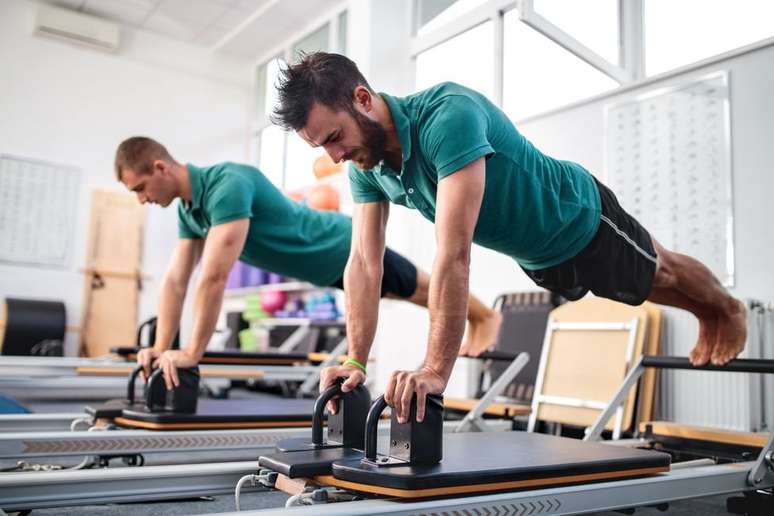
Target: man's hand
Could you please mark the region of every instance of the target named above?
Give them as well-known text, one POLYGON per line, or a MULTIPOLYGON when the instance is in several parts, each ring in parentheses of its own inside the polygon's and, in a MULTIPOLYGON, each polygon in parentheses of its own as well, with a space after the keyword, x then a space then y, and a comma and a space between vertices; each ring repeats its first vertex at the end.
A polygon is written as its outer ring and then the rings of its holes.
POLYGON ((393 371, 384 394, 385 400, 395 413, 399 423, 406 423, 409 417, 412 397, 416 392, 417 400, 416 421, 420 422, 424 419, 426 398, 427 394, 442 394, 446 386, 446 381, 437 373, 427 367, 423 367, 416 371, 393 371))
MULTIPOLYGON (((347 378, 342 385, 342 392, 347 393, 365 381, 365 375, 358 367, 347 365, 341 366, 333 366, 325 368, 321 371, 320 378, 320 385, 319 389, 321 393, 326 389, 334 384, 338 378, 347 378)), ((330 414, 335 414, 337 405, 335 397, 328 402, 327 407, 330 414)))
POLYGON ((151 374, 151 368, 154 361, 160 357, 161 353, 151 346, 147 348, 143 348, 137 353, 136 358, 137 364, 143 368, 143 377, 146 382, 151 374))
POLYGON ((167 390, 171 390, 176 387, 178 387, 180 383, 177 371, 178 368, 189 368, 198 365, 198 360, 183 350, 167 350, 160 355, 153 364, 154 368, 161 368, 162 370, 167 390))

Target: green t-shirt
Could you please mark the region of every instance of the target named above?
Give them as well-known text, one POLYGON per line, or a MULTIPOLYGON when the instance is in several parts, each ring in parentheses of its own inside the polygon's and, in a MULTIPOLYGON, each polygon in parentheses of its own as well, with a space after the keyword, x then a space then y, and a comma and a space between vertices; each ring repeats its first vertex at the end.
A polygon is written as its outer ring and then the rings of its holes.
POLYGON ((486 158, 486 185, 479 217, 474 234, 474 242, 510 256, 526 269, 534 270, 552 266, 574 257, 591 241, 598 227, 601 212, 599 193, 590 173, 576 163, 554 159, 540 152, 519 132, 503 112, 481 94, 459 85, 447 82, 404 98, 381 94, 389 107, 402 148, 402 171, 394 171, 383 163, 368 171, 362 171, 350 164, 349 176, 354 201, 360 203, 386 200, 419 210, 423 216, 434 222, 435 217, 437 186, 440 180, 482 157, 486 158))
POLYGON ((204 168, 188 165, 192 191, 192 203, 180 202, 178 206, 179 238, 205 238, 210 227, 244 218, 250 218, 248 234, 239 259, 266 270, 325 286, 330 285, 342 277, 349 253, 351 241, 351 218, 336 212, 314 210, 294 202, 281 193, 258 169, 247 165, 227 162, 204 168))

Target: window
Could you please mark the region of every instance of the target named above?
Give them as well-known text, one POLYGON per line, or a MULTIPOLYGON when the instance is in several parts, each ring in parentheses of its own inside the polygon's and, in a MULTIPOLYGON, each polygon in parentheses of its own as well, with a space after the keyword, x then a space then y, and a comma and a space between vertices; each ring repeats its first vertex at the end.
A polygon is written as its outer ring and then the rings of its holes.
POLYGON ((285 49, 282 54, 259 66, 256 72, 256 91, 257 103, 253 139, 254 157, 260 169, 277 187, 287 190, 307 186, 314 182, 313 168, 314 160, 321 154, 321 150, 312 148, 293 132, 286 133, 280 128, 272 125, 269 119, 277 101, 276 85, 280 68, 285 60, 295 59, 300 52, 307 53, 332 50, 342 52, 346 51, 347 27, 347 10, 337 13, 326 23, 285 49), (336 49, 331 49, 331 45, 336 45, 336 49))
POLYGON ((292 51, 291 59, 295 59, 301 53, 311 53, 321 51, 325 52, 329 50, 329 24, 326 23, 325 25, 305 37, 293 46, 292 51))
POLYGON ((736 0, 732 2, 725 0, 644 0, 644 18, 646 74, 653 75, 746 45, 762 39, 774 37, 774 2, 763 0, 736 0))
POLYGON ((310 147, 310 145, 294 132, 288 132, 287 137, 286 164, 285 173, 284 189, 288 190, 292 190, 307 186, 315 181, 313 170, 314 161, 323 153, 323 149, 310 147))
POLYGON ((438 28, 479 6, 486 3, 487 0, 416 0, 416 19, 417 35, 421 36, 432 32, 438 28))
POLYGON ((348 11, 344 11, 339 15, 338 22, 338 46, 337 51, 342 54, 347 55, 347 35, 348 26, 347 28, 348 18, 348 11))
POLYGON ((516 11, 512 10, 505 14, 504 25, 503 108, 510 118, 517 120, 567 104, 609 90, 618 86, 617 82, 521 22, 516 11))
POLYGON ((534 0, 534 11, 610 62, 618 64, 620 60, 619 51, 619 0, 596 0, 592 2, 573 0, 534 0))
POLYGON ((260 143, 259 168, 272 183, 279 188, 283 188, 284 165, 285 135, 283 130, 277 126, 269 125, 260 132, 260 143))
POLYGON ((453 81, 473 89, 493 99, 494 93, 494 75, 493 24, 491 21, 482 24, 417 55, 416 62, 416 89, 421 90, 444 81, 453 81))

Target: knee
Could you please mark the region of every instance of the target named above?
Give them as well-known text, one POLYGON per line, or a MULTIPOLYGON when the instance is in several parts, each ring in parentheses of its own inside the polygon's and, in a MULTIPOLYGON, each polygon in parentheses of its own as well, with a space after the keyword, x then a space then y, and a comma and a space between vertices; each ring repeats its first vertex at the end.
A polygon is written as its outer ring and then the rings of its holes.
POLYGON ((656 271, 655 271, 653 283, 653 287, 658 288, 672 288, 676 286, 677 282, 677 278, 674 269, 673 264, 668 251, 658 254, 656 271))

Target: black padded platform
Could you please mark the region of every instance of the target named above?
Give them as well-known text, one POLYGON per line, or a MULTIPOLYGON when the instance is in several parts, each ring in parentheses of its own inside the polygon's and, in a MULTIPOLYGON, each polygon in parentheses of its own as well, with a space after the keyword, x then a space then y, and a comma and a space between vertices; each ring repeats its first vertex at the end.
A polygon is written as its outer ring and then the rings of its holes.
POLYGON ((85 407, 85 412, 95 419, 113 419, 122 415, 124 410, 129 409, 141 410, 144 406, 144 401, 139 401, 132 404, 127 400, 113 399, 99 405, 89 405, 85 407))
MULTIPOLYGON (((300 362, 306 362, 310 361, 308 353, 281 353, 277 352, 257 353, 249 353, 238 351, 206 351, 200 361, 201 364, 224 364, 257 365, 289 364, 300 362)), ((140 348, 136 347, 117 347, 111 348, 111 352, 129 360, 134 360, 140 348)))
POLYGON ((582 482, 605 479, 611 480, 646 475, 668 470, 671 457, 664 453, 634 449, 527 432, 491 432, 486 433, 450 434, 444 436, 442 462, 428 466, 396 466, 380 467, 356 459, 333 462, 332 472, 335 479, 361 484, 364 491, 371 491, 367 486, 376 486, 401 490, 429 490, 441 488, 466 488, 465 492, 476 492, 471 486, 481 485, 481 491, 493 490, 492 484, 505 483, 500 489, 518 488, 517 482, 523 481, 525 485, 540 485, 539 479, 546 479, 545 485, 582 482))
POLYGON ((302 399, 292 399, 267 396, 257 400, 199 400, 196 414, 182 414, 166 412, 148 412, 144 407, 124 410, 120 419, 141 422, 159 424, 236 423, 244 423, 307 422, 311 425, 314 400, 302 399))
POLYGON ((271 469, 290 478, 309 477, 331 474, 331 466, 335 461, 344 460, 360 460, 363 456, 362 450, 338 447, 336 448, 327 448, 299 451, 280 452, 259 458, 259 467, 271 469))

